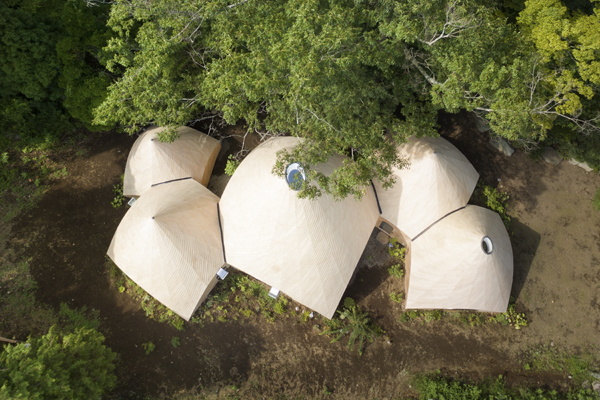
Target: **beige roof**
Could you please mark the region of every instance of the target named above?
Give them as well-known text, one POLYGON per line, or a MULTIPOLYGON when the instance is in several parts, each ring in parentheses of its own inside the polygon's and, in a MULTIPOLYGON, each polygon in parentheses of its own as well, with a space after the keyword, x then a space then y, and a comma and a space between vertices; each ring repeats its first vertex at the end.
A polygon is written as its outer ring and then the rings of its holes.
POLYGON ((219 141, 189 127, 181 127, 177 129, 180 137, 172 143, 159 142, 157 134, 166 128, 160 127, 155 127, 144 132, 135 142, 129 154, 125 171, 123 192, 125 196, 130 197, 139 196, 154 184, 190 177, 207 187, 218 153, 221 147, 219 141))
POLYGON ((188 320, 216 282, 215 275, 224 262, 217 210, 218 197, 192 179, 187 179, 151 187, 128 211, 119 225, 107 253, 119 268, 140 286, 159 301, 183 318, 188 320))
MULTIPOLYGON (((296 191, 289 188, 286 179, 275 176, 271 173, 278 150, 294 147, 300 139, 289 137, 281 137, 268 140, 252 151, 240 165, 229 182, 222 196, 220 205, 227 262, 236 268, 278 289, 295 300, 329 318, 333 316, 379 216, 377 205, 371 188, 359 203, 352 198, 334 202, 331 196, 324 194, 316 200, 299 199, 296 191)), ((344 157, 336 156, 314 168, 327 175, 343 163, 344 157)))
POLYGON ((480 207, 470 205, 452 214, 435 224, 411 243, 411 263, 410 280, 407 296, 407 308, 426 309, 467 309, 492 312, 506 312, 509 300, 513 276, 513 256, 511 244, 503 222, 497 213, 480 207), (493 246, 491 254, 485 254, 481 243, 485 236, 490 238, 493 246))
POLYGON ((410 165, 404 169, 392 169, 397 183, 386 191, 377 180, 373 180, 382 210, 382 216, 394 224, 412 239, 434 222, 451 212, 466 205, 475 187, 479 176, 477 172, 463 154, 451 144, 441 137, 435 138, 428 137, 418 138, 411 137, 408 143, 398 147, 398 153, 399 157, 408 159, 410 165))

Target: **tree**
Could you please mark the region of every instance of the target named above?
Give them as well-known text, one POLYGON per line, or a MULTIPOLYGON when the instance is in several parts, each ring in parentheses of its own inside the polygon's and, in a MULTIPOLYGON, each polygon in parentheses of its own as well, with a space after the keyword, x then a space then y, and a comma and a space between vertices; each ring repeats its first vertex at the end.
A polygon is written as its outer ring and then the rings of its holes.
POLYGON ((586 5, 575 2, 568 3, 569 7, 558 0, 528 0, 519 15, 518 23, 526 38, 535 49, 537 57, 532 69, 532 86, 545 94, 546 101, 539 109, 539 113, 551 121, 548 143, 557 145, 564 154, 587 162, 596 169, 600 168, 600 106, 598 99, 598 92, 600 88, 600 7, 590 9, 595 0, 586 5))
POLYGON ((116 354, 103 345, 104 337, 94 329, 80 328, 71 333, 61 333, 54 325, 46 335, 38 339, 30 338, 27 344, 7 345, 0 354, 0 398, 7 399, 17 398, 30 399, 99 399, 101 394, 115 386, 116 378, 113 373, 116 354))
POLYGON ((112 56, 108 69, 123 76, 111 86, 105 102, 96 110, 96 123, 121 123, 131 132, 149 123, 172 127, 200 119, 221 116, 228 124, 244 120, 250 130, 258 130, 266 136, 286 133, 307 138, 295 152, 281 154, 274 172, 283 175, 285 166, 292 160, 303 164, 309 181, 318 181, 319 187, 304 186, 299 196, 316 196, 323 190, 338 198, 350 195, 360 198, 374 177, 391 185, 390 168, 402 165, 394 149, 409 136, 436 135, 437 112, 442 109, 453 113, 463 108, 485 116, 496 133, 527 146, 545 138, 560 113, 565 122, 577 124, 566 103, 556 102, 557 98, 569 100, 575 84, 548 86, 552 76, 540 70, 540 55, 530 41, 524 40, 516 25, 507 23, 499 9, 479 0, 388 0, 322 1, 278 0, 266 2, 247 0, 230 4, 224 0, 200 1, 119 0, 112 6, 109 24, 117 34, 106 49, 112 56), (348 155, 350 160, 328 177, 315 173, 310 167, 339 153, 348 155))
POLYGON ((24 0, 9 0, 0 6, 0 128, 7 133, 27 139, 43 140, 62 135, 75 123, 84 125, 90 129, 104 129, 108 127, 92 124, 92 109, 102 102, 110 79, 102 65, 103 58, 102 50, 111 32, 106 26, 108 6, 89 8, 80 0, 61 1, 55 0, 28 1, 24 0))

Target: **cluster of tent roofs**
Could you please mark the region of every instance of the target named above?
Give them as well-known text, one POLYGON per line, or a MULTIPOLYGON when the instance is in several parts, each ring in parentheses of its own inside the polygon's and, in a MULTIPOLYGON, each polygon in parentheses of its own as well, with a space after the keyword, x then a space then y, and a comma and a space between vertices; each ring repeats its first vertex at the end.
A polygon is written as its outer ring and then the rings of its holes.
MULTIPOLYGON (((274 298, 281 291, 294 300, 328 318, 333 316, 374 228, 378 228, 407 247, 406 265, 406 309, 464 309, 504 313, 508 306, 513 274, 512 247, 503 222, 496 212, 467 204, 478 179, 478 173, 460 151, 443 138, 410 138, 409 143, 398 146, 398 156, 409 160, 410 167, 392 170, 397 182, 386 191, 376 180, 359 202, 351 197, 338 202, 326 193, 314 200, 297 198, 297 181, 305 178, 303 168, 295 162, 287 167, 285 179, 271 173, 278 151, 295 147, 301 139, 293 137, 276 137, 263 142, 243 160, 231 178, 220 199, 206 188, 221 145, 217 140, 188 127, 178 128, 179 139, 172 143, 159 142, 158 133, 164 128, 152 128, 140 135, 129 154, 124 179, 124 196, 138 198, 122 220, 111 242, 108 254, 124 273, 159 301, 187 321, 231 266, 265 283, 274 298)), ((313 168, 327 176, 344 163, 345 156, 333 156, 313 168)))

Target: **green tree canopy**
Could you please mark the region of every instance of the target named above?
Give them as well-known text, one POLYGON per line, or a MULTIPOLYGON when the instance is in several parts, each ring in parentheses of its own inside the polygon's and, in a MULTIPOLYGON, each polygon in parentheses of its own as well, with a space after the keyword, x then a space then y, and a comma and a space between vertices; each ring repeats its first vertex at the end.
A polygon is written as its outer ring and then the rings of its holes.
POLYGON ((550 142, 558 146, 565 155, 586 161, 595 168, 600 168, 600 103, 598 97, 600 86, 600 5, 597 0, 593 0, 585 6, 579 2, 562 3, 558 0, 528 0, 518 18, 518 23, 527 41, 531 43, 535 50, 536 58, 530 68, 532 77, 531 83, 539 91, 545 93, 545 102, 538 107, 538 112, 553 122, 549 136, 550 142), (592 4, 597 5, 592 10, 592 4))
POLYGON ((7 399, 99 399, 102 394, 116 385, 116 378, 113 373, 116 354, 103 345, 104 337, 96 330, 81 327, 70 333, 61 333, 54 325, 46 335, 40 338, 30 338, 27 344, 7 345, 0 354, 0 398, 7 399))
MULTIPOLYGON (((232 3, 222 0, 116 1, 112 6, 109 24, 116 34, 105 49, 111 54, 110 71, 123 76, 111 85, 105 102, 96 110, 96 124, 121 123, 131 132, 149 123, 172 127, 203 118, 222 116, 229 124, 244 120, 250 128, 266 134, 291 134, 307 138, 299 151, 281 156, 275 172, 283 173, 282 168, 292 159, 303 164, 310 178, 317 180, 321 188, 339 198, 351 194, 359 197, 375 176, 390 185, 390 167, 400 165, 394 147, 411 135, 436 135, 437 110, 454 112, 465 108, 487 118, 496 133, 525 145, 544 139, 557 119, 571 126, 594 127, 595 121, 575 111, 575 88, 588 100, 590 92, 578 82, 593 82, 595 75, 587 71, 596 56, 580 53, 586 72, 577 80, 569 79, 565 68, 560 79, 552 71, 539 69, 546 57, 522 31, 524 25, 509 24, 495 5, 477 0, 374 0, 278 0, 266 2, 247 0, 232 3), (309 167, 339 152, 351 158, 330 177, 319 176, 309 167)), ((305 186, 300 196, 318 195, 320 188, 305 186)))
POLYGON ((102 50, 112 32, 106 25, 109 7, 105 5, 93 8, 87 7, 85 2, 78 0, 42 0, 38 1, 12 0, 0 4, 0 128, 7 132, 27 138, 41 138, 62 135, 71 127, 71 122, 78 121, 91 129, 104 129, 108 127, 92 123, 92 110, 104 100, 106 89, 111 80, 102 64, 104 59, 102 50))

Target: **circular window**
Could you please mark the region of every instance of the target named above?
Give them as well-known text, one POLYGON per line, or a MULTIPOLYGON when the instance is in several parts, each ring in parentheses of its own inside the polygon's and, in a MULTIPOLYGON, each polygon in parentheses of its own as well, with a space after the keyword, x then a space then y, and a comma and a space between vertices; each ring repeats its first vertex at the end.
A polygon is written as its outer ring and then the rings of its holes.
POLYGON ((306 178, 305 173, 302 167, 299 163, 291 163, 286 169, 286 179, 288 184, 290 188, 297 191, 301 189, 303 183, 306 178))
POLYGON ((486 236, 482 239, 482 247, 483 251, 487 254, 491 254, 493 250, 493 244, 490 238, 486 236))

